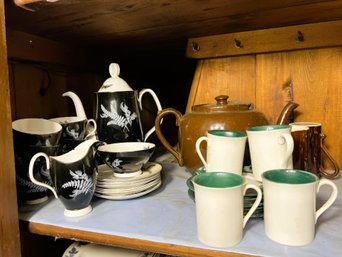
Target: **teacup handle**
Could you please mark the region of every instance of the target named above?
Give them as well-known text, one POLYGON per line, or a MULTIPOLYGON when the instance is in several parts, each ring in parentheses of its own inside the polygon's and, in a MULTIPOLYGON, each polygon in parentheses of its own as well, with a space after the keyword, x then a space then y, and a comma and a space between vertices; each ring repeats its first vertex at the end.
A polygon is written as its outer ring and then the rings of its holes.
POLYGON ((283 165, 280 166, 284 167, 291 168, 293 167, 288 167, 288 165, 287 165, 289 161, 292 156, 292 154, 294 149, 294 145, 293 136, 292 138, 291 134, 285 134, 285 133, 281 135, 278 141, 279 144, 283 144, 286 143, 286 152, 285 159, 283 165))
POLYGON ((243 228, 244 228, 247 222, 250 218, 251 216, 259 205, 262 199, 262 193, 260 187, 254 184, 248 183, 244 186, 243 197, 246 193, 248 189, 253 189, 257 192, 257 196, 256 199, 251 207, 243 219, 243 228))
MULTIPOLYGON (((142 110, 143 109, 142 104, 142 98, 145 93, 150 93, 154 100, 158 110, 158 112, 162 110, 162 107, 158 98, 154 91, 151 89, 150 89, 146 88, 148 89, 143 89, 139 92, 138 101, 140 110, 142 110)), ((144 143, 150 135, 154 132, 155 132, 155 126, 154 126, 145 134, 144 139, 144 143)))
POLYGON ((330 186, 332 189, 332 191, 327 201, 316 211, 315 216, 315 222, 317 222, 317 220, 321 214, 325 211, 333 204, 336 199, 338 194, 338 190, 336 185, 331 181, 327 179, 323 178, 322 179, 321 178, 317 187, 317 193, 318 193, 321 187, 321 186, 326 185, 330 186))
POLYGON ((50 163, 48 155, 42 152, 38 152, 40 153, 36 153, 31 159, 29 165, 29 177, 32 182, 38 185, 46 188, 52 191, 56 199, 57 198, 58 198, 57 194, 54 188, 51 187, 51 186, 41 182, 37 181, 34 177, 33 170, 34 164, 37 158, 42 157, 44 157, 46 161, 47 169, 48 171, 50 168, 50 163))
POLYGON ((96 121, 93 119, 88 119, 87 121, 86 128, 88 128, 89 124, 92 124, 91 127, 92 128, 87 134, 85 137, 85 141, 86 140, 92 137, 96 134, 97 126, 96 121))
POLYGON ((196 151, 200 159, 204 165, 206 169, 208 169, 208 165, 202 154, 200 147, 200 146, 203 141, 207 141, 208 144, 208 138, 205 136, 201 136, 203 137, 198 138, 196 142, 196 151))

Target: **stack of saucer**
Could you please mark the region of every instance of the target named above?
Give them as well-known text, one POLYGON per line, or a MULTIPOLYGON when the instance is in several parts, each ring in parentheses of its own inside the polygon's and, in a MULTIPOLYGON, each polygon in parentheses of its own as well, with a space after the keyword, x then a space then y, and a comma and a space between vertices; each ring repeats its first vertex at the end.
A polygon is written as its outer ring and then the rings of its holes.
POLYGON ((113 200, 123 200, 135 198, 145 195, 155 190, 162 184, 161 175, 162 166, 157 163, 148 162, 142 170, 142 172, 135 176, 127 177, 122 177, 114 176, 113 170, 104 164, 99 166, 98 169, 97 186, 96 184, 95 195, 98 197, 113 200))
MULTIPOLYGON (((257 197, 257 195, 255 191, 249 188, 244 196, 244 215, 247 213, 255 201, 257 197)), ((194 189, 192 183, 193 178, 197 175, 206 172, 204 167, 202 167, 193 173, 191 177, 187 179, 186 183, 188 187, 188 194, 190 198, 194 201, 195 201, 195 194, 194 189)), ((249 183, 253 183, 258 186, 262 189, 262 183, 258 181, 256 181, 251 173, 244 170, 244 171, 242 175, 249 183)), ((260 203, 256 209, 253 213, 251 217, 256 218, 262 218, 264 213, 263 206, 263 198, 260 203)))

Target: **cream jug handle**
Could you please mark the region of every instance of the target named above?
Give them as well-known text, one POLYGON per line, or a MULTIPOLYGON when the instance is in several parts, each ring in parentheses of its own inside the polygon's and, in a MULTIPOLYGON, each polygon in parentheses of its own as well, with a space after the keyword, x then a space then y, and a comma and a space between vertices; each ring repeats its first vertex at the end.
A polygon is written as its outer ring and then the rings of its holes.
POLYGON ((336 199, 338 194, 338 190, 336 185, 331 181, 327 179, 323 178, 319 181, 317 188, 317 193, 318 193, 321 187, 321 186, 326 185, 330 186, 332 189, 332 191, 327 201, 316 211, 315 218, 315 222, 317 222, 317 220, 321 214, 325 211, 333 204, 336 199))
MULTIPOLYGON (((143 89, 139 92, 138 101, 140 110, 142 110, 143 109, 142 104, 142 98, 145 93, 150 93, 154 100, 158 110, 158 112, 162 110, 162 107, 158 98, 154 91, 151 89, 143 89)), ((155 126, 153 126, 144 136, 144 143, 150 135, 154 132, 155 132, 155 126)))
POLYGON ((250 208, 249 210, 243 219, 243 228, 244 228, 247 222, 251 216, 257 208, 259 205, 262 199, 262 193, 260 187, 254 184, 246 184, 243 190, 243 195, 245 195, 248 189, 254 189, 257 193, 257 197, 253 204, 250 208))
POLYGON ((208 143, 208 138, 205 136, 201 136, 203 137, 198 138, 196 142, 196 151, 198 155, 206 169, 207 171, 208 169, 208 165, 202 154, 200 147, 200 146, 203 141, 207 141, 208 143))
POLYGON ((46 161, 47 169, 48 171, 50 168, 50 163, 49 158, 45 153, 41 152, 40 153, 36 153, 31 159, 29 165, 29 177, 31 181, 35 184, 46 188, 52 191, 56 199, 57 198, 58 198, 57 194, 54 188, 51 187, 51 186, 44 183, 38 181, 34 178, 33 171, 34 164, 37 158, 42 157, 44 157, 46 161))

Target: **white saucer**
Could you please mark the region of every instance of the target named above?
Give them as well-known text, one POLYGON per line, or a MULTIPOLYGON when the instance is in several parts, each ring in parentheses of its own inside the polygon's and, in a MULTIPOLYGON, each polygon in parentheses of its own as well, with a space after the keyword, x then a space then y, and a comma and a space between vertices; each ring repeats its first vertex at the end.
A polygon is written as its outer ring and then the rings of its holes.
POLYGON ((150 188, 159 183, 162 180, 159 178, 157 178, 147 183, 142 184, 137 186, 133 186, 125 188, 102 188, 96 187, 96 188, 95 192, 104 195, 121 195, 132 194, 140 192, 150 188))
POLYGON ((94 194, 95 196, 106 199, 113 200, 124 200, 136 198, 147 194, 157 189, 162 184, 161 180, 160 182, 151 188, 148 189, 144 191, 139 192, 139 193, 124 195, 106 195, 100 194, 96 192, 94 194))

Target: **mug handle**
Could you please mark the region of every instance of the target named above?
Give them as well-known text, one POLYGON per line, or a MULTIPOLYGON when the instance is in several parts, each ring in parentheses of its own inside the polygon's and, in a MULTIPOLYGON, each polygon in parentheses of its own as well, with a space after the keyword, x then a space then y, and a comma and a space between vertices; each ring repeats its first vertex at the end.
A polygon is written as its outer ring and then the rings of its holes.
POLYGON ((33 170, 34 164, 37 158, 42 157, 44 157, 46 161, 47 169, 48 171, 50 168, 50 161, 48 155, 42 152, 38 152, 40 153, 36 153, 31 159, 29 165, 29 177, 31 181, 37 185, 44 187, 52 191, 56 199, 57 198, 58 198, 57 194, 54 188, 51 187, 51 186, 41 182, 37 181, 34 177, 33 170))
POLYGON ((339 167, 337 163, 330 153, 329 152, 327 148, 322 143, 321 148, 323 152, 334 167, 334 172, 330 173, 329 173, 322 167, 320 168, 320 172, 327 178, 331 179, 336 178, 339 174, 340 172, 339 167))
MULTIPOLYGON (((146 88, 148 89, 143 89, 139 92, 138 101, 140 110, 142 110, 143 109, 142 104, 142 98, 145 93, 150 93, 154 100, 158 110, 158 112, 162 110, 162 107, 158 98, 154 91, 151 89, 150 89, 146 88)), ((155 132, 155 126, 154 126, 145 134, 144 138, 144 142, 146 142, 147 138, 154 132, 155 132)))
POLYGON ((87 134, 85 137, 85 141, 86 140, 94 136, 95 136, 97 128, 97 125, 95 120, 93 119, 88 119, 86 124, 87 134), (88 133, 88 127, 90 127, 90 131, 88 133), (93 125, 90 125, 91 124, 93 125))
POLYGON ((285 140, 285 142, 278 140, 279 145, 280 144, 284 144, 286 141, 286 151, 285 160, 282 166, 285 167, 290 168, 292 168, 292 165, 289 167, 288 164, 290 160, 291 157, 292 159, 292 154, 294 149, 294 145, 293 136, 292 138, 291 134, 285 134, 285 133, 280 136, 281 137, 285 140))
POLYGON ((248 189, 254 189, 257 193, 257 197, 253 204, 243 219, 243 228, 244 228, 247 222, 256 209, 259 205, 262 199, 262 193, 260 187, 254 184, 248 183, 244 186, 243 197, 246 193, 248 189))
POLYGON ((338 190, 336 185, 331 181, 327 179, 323 178, 321 179, 320 180, 318 184, 317 190, 317 194, 318 193, 321 187, 321 186, 326 185, 330 186, 332 189, 332 191, 327 201, 316 211, 315 216, 315 222, 316 224, 317 220, 321 214, 325 211, 333 204, 336 199, 338 194, 338 190))
POLYGON ((201 136, 203 137, 198 138, 196 142, 196 151, 199 157, 204 165, 206 169, 208 169, 208 165, 202 154, 200 147, 200 146, 203 141, 207 141, 208 144, 208 138, 205 136, 201 136))

